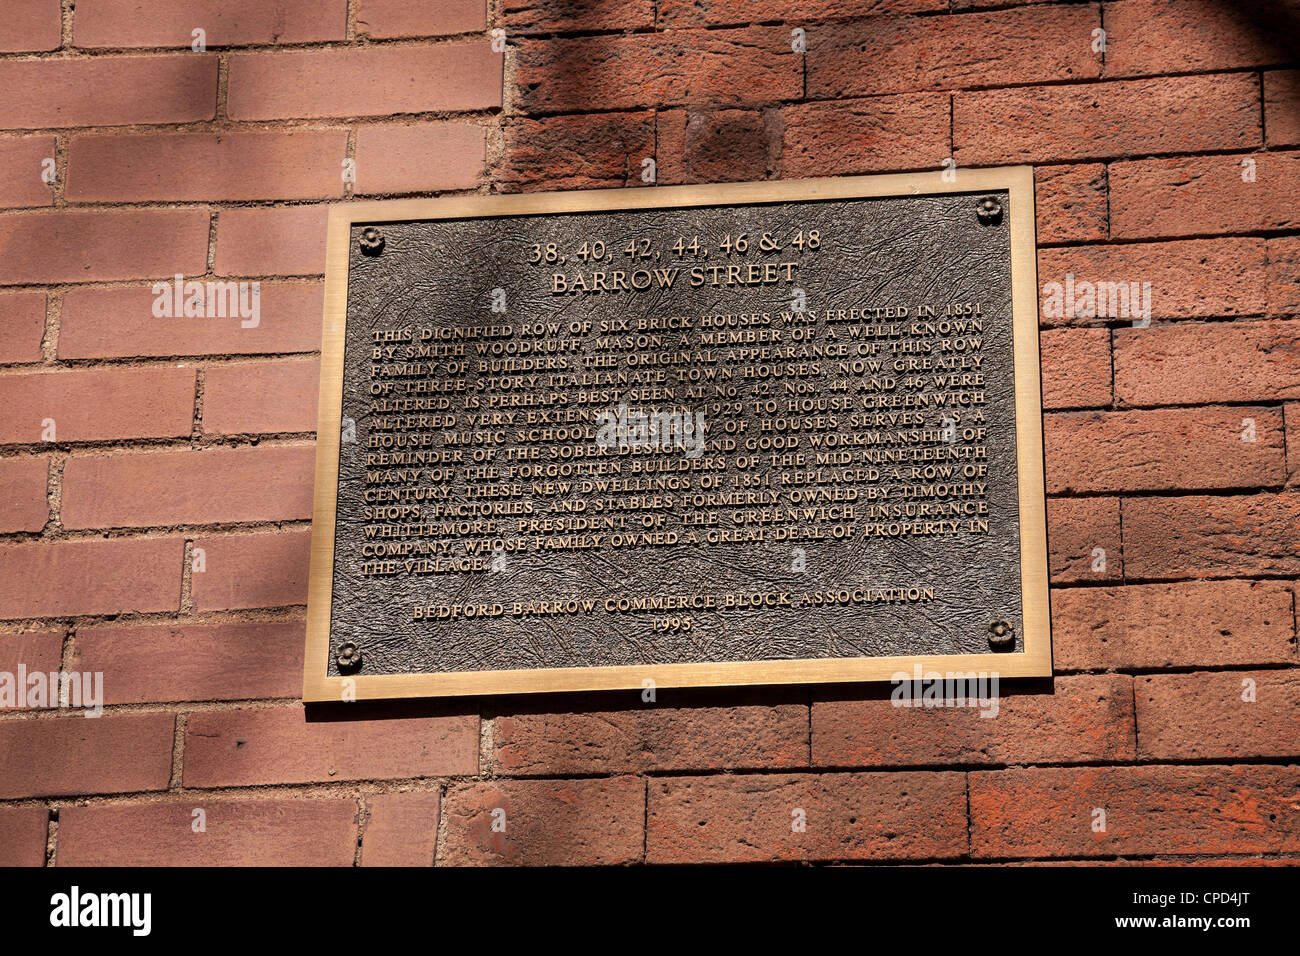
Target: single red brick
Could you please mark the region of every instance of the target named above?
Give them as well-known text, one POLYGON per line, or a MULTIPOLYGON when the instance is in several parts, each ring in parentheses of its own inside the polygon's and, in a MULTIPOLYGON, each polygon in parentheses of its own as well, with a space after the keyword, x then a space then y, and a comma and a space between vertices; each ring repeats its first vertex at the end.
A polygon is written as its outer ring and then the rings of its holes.
POLYGON ((453 123, 425 123, 416 125, 368 125, 358 128, 356 148, 357 182, 357 194, 393 194, 476 188, 483 176, 486 157, 485 127, 453 123))
POLYGON ((1049 409, 1082 408, 1109 405, 1112 398, 1112 384, 1110 348, 1110 332, 1105 329, 1055 329, 1040 332, 1040 353, 1043 407, 1049 409))
POLYGON ((217 275, 241 276, 264 275, 286 276, 323 274, 325 264, 327 205, 239 207, 222 210, 219 215, 217 248, 214 270, 217 275))
POLYGON ((284 707, 215 711, 191 714, 187 723, 183 779, 185 787, 237 786, 473 774, 478 771, 479 732, 477 714, 391 719, 306 720, 302 705, 284 707))
POLYGON ((1250 665, 1293 663, 1291 594, 1286 585, 1274 582, 1212 581, 1056 590, 1052 591, 1053 655, 1057 671, 1105 667, 1132 669, 1250 665))
MULTIPOLYGON (((16 694, 11 707, 0 703, 0 711, 14 709, 23 710, 55 708, 60 704, 58 692, 46 689, 44 703, 38 698, 32 698, 27 695, 29 684, 25 683, 19 674, 20 666, 29 675, 36 673, 49 674, 61 671, 63 631, 42 631, 12 634, 0 633, 0 673, 8 677, 16 694)), ((4 852, 0 848, 0 859, 4 852)), ((4 828, 0 822, 0 832, 4 828)))
POLYGON ((1131 239, 1300 228, 1300 152, 1274 152, 1244 156, 1238 155, 1176 158, 1114 163, 1109 169, 1112 237, 1131 239))
POLYGON ((175 701, 220 700, 296 697, 301 692, 305 626, 300 620, 207 625, 183 624, 81 628, 77 630, 72 667, 77 670, 104 673, 105 704, 130 704, 175 701))
POLYGON ((690 114, 683 139, 683 163, 687 182, 709 182, 759 180, 768 178, 780 163, 784 122, 779 111, 725 109, 690 114))
POLYGON ((474 782, 453 786, 448 792, 443 812, 448 830, 441 864, 455 866, 499 864, 516 865, 603 865, 641 862, 645 830, 645 782, 632 776, 600 779, 560 780, 510 780, 474 782))
POLYGON ((1272 71, 1264 73, 1264 125, 1269 146, 1300 146, 1300 70, 1272 71))
POLYGON ((1300 574, 1300 540, 1294 532, 1300 524, 1300 493, 1222 497, 1191 495, 1168 498, 1142 497, 1126 500, 1123 505, 1124 539, 1127 571, 1131 579, 1170 578, 1267 574, 1300 574))
POLYGON ((660 184, 678 184, 686 182, 686 129, 691 113, 686 109, 655 110, 654 117, 654 139, 656 171, 656 182, 660 184))
POLYGON ((599 113, 544 118, 539 120, 521 118, 510 121, 503 127, 504 149, 499 167, 493 171, 492 179, 502 191, 563 190, 646 185, 642 178, 645 160, 655 158, 655 118, 649 114, 599 113))
MULTIPOLYGON (((657 24, 662 30, 696 26, 714 26, 769 21, 785 21, 793 25, 828 19, 836 20, 881 15, 899 15, 948 11, 948 0, 718 0, 702 4, 692 0, 660 0, 657 4, 657 24)), ((591 28, 602 27, 600 23, 592 23, 591 28)), ((551 6, 557 5, 557 0, 551 0, 551 6)))
POLYGON ((315 446, 260 446, 101 456, 74 456, 67 461, 63 471, 61 516, 63 526, 70 529, 91 528, 152 527, 302 519, 311 517, 315 446))
POLYGON ((99 210, 65 209, 10 213, 0 216, 0 284, 88 282, 201 273, 205 271, 210 217, 206 208, 152 208, 99 210))
POLYGON ((1279 321, 1159 325, 1143 329, 1117 329, 1113 341, 1116 397, 1123 403, 1140 406, 1194 404, 1218 401, 1243 402, 1300 398, 1300 323, 1279 321))
POLYGON ((237 54, 230 58, 227 113, 235 120, 257 119, 374 116, 499 108, 502 103, 502 55, 494 52, 487 37, 463 42, 428 45, 380 45, 367 48, 237 54))
POLYGON ((1222 759, 1300 757, 1300 674, 1293 670, 1271 671, 1200 672, 1192 674, 1150 675, 1136 679, 1137 716, 1143 757, 1158 760, 1222 759))
POLYGON ((292 432, 314 432, 317 424, 317 402, 319 382, 319 360, 305 359, 258 363, 211 366, 205 371, 203 427, 207 434, 246 434, 292 432))
POLYGON ((293 606, 306 604, 310 548, 310 530, 295 530, 276 533, 248 534, 198 538, 194 543, 194 569, 192 579, 192 596, 196 610, 293 606))
POLYGON ((58 348, 60 359, 117 357, 292 353, 314 351, 320 347, 323 286, 320 281, 255 283, 239 291, 250 317, 230 313, 231 296, 220 293, 212 300, 226 302, 226 317, 156 317, 153 310, 160 300, 175 302, 174 278, 151 286, 74 289, 64 295, 58 348), (258 292, 255 314, 251 292, 258 292))
POLYGON ((867 19, 809 29, 807 39, 807 96, 819 99, 887 93, 1089 79, 1099 76, 1100 56, 1090 49, 1090 32, 1101 24, 1098 4, 1026 8, 974 14, 867 19))
POLYGON ((1279 237, 1269 239, 1267 243, 1268 277, 1268 311, 1270 315, 1300 315, 1300 237, 1279 237))
POLYGON ((1048 494, 1250 488, 1283 485, 1286 475, 1283 420, 1280 410, 1262 406, 1219 407, 1052 414, 1043 423, 1048 494))
POLYGON ((1300 482, 1300 404, 1290 403, 1285 406, 1284 413, 1286 424, 1287 444, 1288 484, 1293 485, 1300 482))
POLYGON ((647 29, 655 26, 656 0, 586 0, 580 4, 567 0, 503 0, 502 9, 503 25, 509 34, 582 32, 596 30, 624 30, 647 29))
POLYGON ((1121 545, 1119 502, 1114 498, 1088 498, 1084 499, 1048 499, 1047 514, 1050 570, 1052 583, 1065 583, 1121 580, 1123 576, 1123 553, 1121 545))
POLYGON ((1256 766, 1130 766, 1093 768, 1032 768, 970 773, 971 854, 976 857, 1066 857, 1131 855, 1290 852, 1300 849, 1300 806, 1294 798, 1300 782, 1300 768, 1256 766), (1105 811, 1105 831, 1093 830, 1097 809, 1105 811))
POLYGON ((53 202, 53 193, 45 178, 47 173, 52 175, 56 146, 55 136, 27 136, 14 138, 0 139, 0 208, 50 206, 53 202))
POLYGON ((42 343, 46 319, 46 295, 42 292, 0 292, 0 363, 37 362, 42 358, 42 343))
POLYGON ((1097 241, 1107 238, 1109 229, 1105 166, 1100 164, 1038 167, 1034 170, 1036 196, 1037 240, 1041 243, 1079 241, 1097 241))
POLYGON ((935 93, 875 97, 793 105, 783 109, 784 129, 782 174, 787 177, 837 175, 895 170, 938 168, 943 158, 951 155, 949 106, 948 95, 935 93), (834 130, 834 136, 826 136, 827 130, 834 130))
POLYGON ((439 823, 440 795, 439 791, 411 791, 372 795, 365 798, 367 819, 362 836, 361 864, 365 866, 429 867, 434 863, 439 823))
POLYGON ((256 0, 182 0, 162 6, 143 0, 78 0, 74 25, 73 42, 76 47, 191 47, 195 41, 193 30, 201 29, 206 47, 282 43, 303 43, 346 39, 347 19, 347 0, 281 0, 273 5, 256 0))
POLYGON ((714 108, 797 99, 803 95, 802 55, 792 51, 787 28, 760 26, 738 29, 675 31, 671 33, 615 35, 521 41, 517 47, 515 77, 520 108, 526 113, 571 112, 590 109, 593 103, 608 111, 703 103, 714 108))
POLYGON ((9 0, 0 23, 0 52, 39 52, 57 49, 61 42, 61 0, 9 0))
POLYGON ((1040 249, 1038 254, 1041 318, 1046 325, 1105 324, 1108 320, 1123 319, 1136 323, 1149 318, 1165 319, 1263 314, 1266 308, 1267 259, 1264 239, 1233 238, 1040 249))
POLYGON ((0 721, 0 752, 5 753, 5 774, 0 777, 0 797, 11 798, 57 795, 117 793, 166 789, 170 781, 175 717, 168 713, 105 715, 92 719, 80 713, 68 716, 0 721))
POLYGON ((1106 75, 1113 76, 1213 71, 1283 62, 1293 57, 1284 41, 1285 29, 1267 18, 1277 16, 1266 6, 1255 9, 1250 5, 1224 5, 1213 0, 1122 0, 1105 4, 1106 55, 1106 75))
POLYGON ((1235 74, 964 92, 954 96, 953 126, 957 161, 963 165, 991 165, 1018 162, 1043 162, 1139 155, 1250 148, 1261 145, 1260 104, 1257 78, 1251 75, 1235 74))
POLYGON ((897 685, 890 698, 814 701, 812 711, 812 747, 814 764, 841 767, 879 767, 940 764, 1027 763, 1065 763, 1132 760, 1136 757, 1131 677, 1121 675, 1057 678, 1051 693, 1028 694, 988 685, 992 698, 977 705, 975 682, 966 685, 968 696, 960 707, 926 706, 919 698, 909 707, 891 698, 905 684, 897 685))
POLYGON ((27 532, 38 532, 44 528, 49 518, 49 507, 47 492, 49 463, 45 457, 0 458, 0 533, 27 532))
POLYGON ((26 444, 50 440, 60 442, 188 436, 192 429, 196 377, 193 368, 149 367, 145 368, 92 368, 45 372, 17 372, 0 375, 0 444, 26 444))
POLYGON ((0 129, 34 129, 189 122, 213 119, 216 110, 218 61, 214 55, 187 53, 181 55, 34 59, 9 59, 0 61, 0 129))
POLYGON ((0 807, 0 866, 11 867, 39 867, 45 865, 49 812, 45 807, 35 806, 0 807))
POLYGON ((962 773, 881 773, 792 774, 659 778, 649 780, 646 844, 646 860, 651 863, 718 863, 811 860, 893 860, 955 858, 967 853, 965 779, 962 773))
POLYGON ((806 766, 808 755, 808 714, 806 704, 784 703, 771 706, 744 706, 675 708, 653 706, 637 710, 608 710, 593 703, 593 709, 581 708, 573 711, 513 714, 496 717, 493 730, 495 771, 502 774, 543 776, 678 771, 698 769, 783 768, 806 766))
POLYGON ((106 540, 44 541, 0 546, 0 619, 9 619, 179 610, 184 541, 178 538, 129 539, 118 538, 106 540))
POLYGON ((486 28, 487 0, 443 0, 430 4, 413 4, 405 0, 360 0, 357 12, 357 26, 359 34, 376 38, 438 36, 482 31, 486 28))
POLYGON ((68 199, 73 202, 235 200, 341 197, 343 193, 342 162, 347 155, 347 130, 294 129, 278 131, 201 132, 87 135, 74 138, 69 150, 68 199))
POLYGON ((312 798, 234 799, 194 793, 181 799, 172 798, 162 802, 72 806, 61 809, 56 863, 63 866, 352 866, 357 838, 357 808, 354 798, 312 798))

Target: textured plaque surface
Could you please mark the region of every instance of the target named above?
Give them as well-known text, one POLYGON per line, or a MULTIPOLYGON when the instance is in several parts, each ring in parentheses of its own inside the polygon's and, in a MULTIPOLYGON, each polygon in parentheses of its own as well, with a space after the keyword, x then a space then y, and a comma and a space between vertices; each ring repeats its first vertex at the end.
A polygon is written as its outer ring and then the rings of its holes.
POLYGON ((1024 674, 1049 672, 1036 325, 1033 311, 1032 196, 1027 170, 988 171, 962 191, 944 192, 931 176, 914 195, 900 177, 447 201, 349 207, 333 220, 325 350, 306 696, 335 699, 340 676, 373 697, 625 686, 882 678, 914 658, 1024 674))

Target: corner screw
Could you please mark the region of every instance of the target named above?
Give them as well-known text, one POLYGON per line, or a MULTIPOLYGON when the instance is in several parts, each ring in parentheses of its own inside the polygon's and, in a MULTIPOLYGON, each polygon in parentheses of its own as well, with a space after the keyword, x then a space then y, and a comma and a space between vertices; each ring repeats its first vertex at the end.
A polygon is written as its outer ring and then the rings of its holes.
POLYGON ((339 645, 336 655, 336 662, 341 672, 346 672, 359 669, 362 663, 362 655, 358 645, 353 642, 345 642, 339 645))
POLYGON ((988 640, 990 647, 1000 650, 1013 647, 1015 639, 1015 630, 1012 624, 1004 620, 996 620, 991 622, 988 629, 989 633, 988 640))
POLYGON ((1002 207, 999 201, 993 197, 985 197, 978 202, 977 209, 977 214, 980 221, 985 224, 995 224, 1001 221, 1002 215, 1002 207))
POLYGON ((379 228, 371 226, 363 229, 360 236, 359 245, 363 254, 377 257, 382 251, 385 244, 385 237, 379 228))

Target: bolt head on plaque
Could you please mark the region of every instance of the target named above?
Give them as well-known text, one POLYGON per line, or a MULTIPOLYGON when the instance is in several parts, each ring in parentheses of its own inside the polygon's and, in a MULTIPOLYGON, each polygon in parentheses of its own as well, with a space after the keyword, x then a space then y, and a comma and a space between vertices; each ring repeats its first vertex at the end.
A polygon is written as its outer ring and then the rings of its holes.
POLYGON ((1006 620, 994 620, 989 626, 988 642, 991 647, 998 650, 1010 648, 1014 645, 1015 637, 1015 627, 1006 620))
POLYGON ((352 642, 345 642, 339 645, 336 655, 336 662, 341 672, 347 672, 354 671, 360 668, 362 663, 362 654, 358 645, 352 642))
POLYGON ((977 204, 977 215, 981 223, 992 225, 1001 221, 1003 209, 1001 204, 995 197, 985 197, 977 204))
POLYGON ((383 231, 373 225, 362 230, 359 242, 360 249, 365 254, 371 256, 378 256, 383 250, 385 242, 383 231))

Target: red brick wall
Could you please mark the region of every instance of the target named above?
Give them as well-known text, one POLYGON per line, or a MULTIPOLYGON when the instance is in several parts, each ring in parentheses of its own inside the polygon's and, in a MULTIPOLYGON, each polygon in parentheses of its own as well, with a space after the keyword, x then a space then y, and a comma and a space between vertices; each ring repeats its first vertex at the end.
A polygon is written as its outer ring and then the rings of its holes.
POLYGON ((254 0, 8 0, 0 39, 0 668, 102 670, 108 702, 103 717, 25 709, 0 714, 0 863, 413 863, 851 860, 887 861, 1300 859, 1300 697, 1294 589, 1300 570, 1300 86, 1294 5, 1197 0, 1042 3, 983 0, 254 0), (363 706, 308 723, 300 694, 326 206, 350 197, 640 186, 644 159, 654 159, 660 184, 939 169, 947 157, 964 167, 1027 162, 1036 166, 1040 278, 1152 282, 1153 321, 1044 319, 1042 337, 1056 680, 1004 686, 1001 714, 891 708, 886 687, 664 692, 650 705, 638 693, 363 706), (154 319, 150 284, 175 275, 261 281, 261 321, 154 319), (493 809, 506 810, 506 834, 490 832, 493 809), (492 51, 492 29, 505 28, 506 53, 492 51), (806 811, 807 832, 792 832, 793 809, 806 811), (193 29, 205 29, 206 51, 190 50, 193 29))

